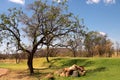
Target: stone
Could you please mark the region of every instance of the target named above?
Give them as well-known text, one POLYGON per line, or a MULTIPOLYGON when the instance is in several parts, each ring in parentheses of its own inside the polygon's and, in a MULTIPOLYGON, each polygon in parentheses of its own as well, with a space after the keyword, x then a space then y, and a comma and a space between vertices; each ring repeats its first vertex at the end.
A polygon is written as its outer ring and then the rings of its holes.
POLYGON ((45 78, 49 80, 54 80, 54 78, 53 74, 49 73, 45 78))
POLYGON ((70 76, 69 72, 66 72, 66 77, 69 77, 70 76))
POLYGON ((63 72, 59 75, 62 77, 65 77, 66 76, 65 72, 63 72))
POLYGON ((65 71, 62 69, 60 69, 56 71, 55 70, 54 75, 60 76, 61 73, 65 71))
POLYGON ((86 71, 83 66, 79 66, 75 64, 71 66, 63 69, 61 69, 53 73, 56 75, 64 77, 74 76, 75 77, 84 76, 86 73, 86 71))
POLYGON ((79 71, 80 76, 84 76, 86 73, 86 71, 79 71))
POLYGON ((73 71, 73 72, 72 76, 74 77, 78 77, 79 75, 78 71, 73 71))
POLYGON ((86 74, 86 71, 83 66, 78 66, 79 73, 82 77, 83 76, 86 74))
POLYGON ((78 70, 81 70, 82 72, 85 71, 85 70, 83 66, 77 66, 78 70))
POLYGON ((74 70, 70 70, 66 72, 66 77, 68 77, 72 75, 74 70))
POLYGON ((68 68, 71 70, 77 70, 77 65, 75 64, 70 67, 68 68))

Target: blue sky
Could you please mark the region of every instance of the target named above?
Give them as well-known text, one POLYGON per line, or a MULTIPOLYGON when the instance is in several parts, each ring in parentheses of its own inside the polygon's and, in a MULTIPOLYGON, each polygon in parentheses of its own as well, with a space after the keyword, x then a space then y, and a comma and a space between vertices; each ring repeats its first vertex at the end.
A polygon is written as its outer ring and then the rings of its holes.
MULTIPOLYGON (((92 30, 106 33, 110 39, 111 39, 115 42, 116 41, 120 42, 120 21, 119 23, 120 19, 120 0, 68 0, 69 10, 69 11, 74 13, 75 15, 79 15, 79 17, 84 19, 84 22, 86 26, 87 26, 89 30, 92 30)), ((33 2, 36 0, 0 0, 0 13, 6 13, 8 8, 15 7, 21 7, 25 9, 27 5, 28 4, 33 2)), ((62 1, 60 0, 53 0, 59 3, 60 2, 62 1)))

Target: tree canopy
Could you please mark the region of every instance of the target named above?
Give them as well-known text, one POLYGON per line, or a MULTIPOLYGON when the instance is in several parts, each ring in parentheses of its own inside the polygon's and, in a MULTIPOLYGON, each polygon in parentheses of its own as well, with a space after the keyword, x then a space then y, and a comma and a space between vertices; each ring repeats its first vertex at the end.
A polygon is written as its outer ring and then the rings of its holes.
POLYGON ((88 56, 93 56, 97 55, 101 56, 105 54, 105 53, 108 54, 106 53, 111 54, 111 52, 113 48, 113 44, 110 40, 110 39, 107 38, 107 35, 100 34, 100 32, 95 31, 91 31, 87 33, 84 41, 85 48, 88 52, 88 56))
POLYGON ((29 10, 29 14, 24 12, 22 9, 15 9, 17 8, 9 9, 8 12, 10 13, 6 14, 4 13, 0 15, 0 32, 1 30, 2 34, 5 34, 4 39, 6 39, 10 44, 13 43, 16 47, 17 50, 21 50, 27 53, 28 57, 28 59, 27 64, 31 74, 35 73, 34 72, 33 67, 33 59, 34 55, 38 49, 42 47, 44 45, 51 45, 57 40, 61 38, 65 38, 63 37, 70 34, 76 32, 78 28, 81 28, 82 31, 82 28, 79 23, 79 21, 75 18, 73 14, 67 11, 67 9, 66 0, 64 3, 64 1, 58 4, 59 3, 54 3, 48 4, 47 1, 43 1, 39 0, 40 1, 35 1, 34 3, 30 4, 27 7, 28 12, 29 10))

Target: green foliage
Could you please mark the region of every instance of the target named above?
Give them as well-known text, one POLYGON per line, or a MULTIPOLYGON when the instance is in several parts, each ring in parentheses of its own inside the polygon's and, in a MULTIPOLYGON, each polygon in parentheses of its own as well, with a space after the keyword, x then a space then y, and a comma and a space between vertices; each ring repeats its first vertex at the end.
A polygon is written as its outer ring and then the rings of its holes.
MULTIPOLYGON (((11 9, 8 9, 8 13, 4 13, 0 15, 0 30, 4 31, 8 39, 6 40, 9 42, 14 44, 17 50, 21 50, 24 52, 28 53, 28 62, 27 62, 30 72, 30 73, 34 73, 33 71, 32 60, 33 62, 33 57, 37 50, 43 46, 44 45, 48 47, 52 46, 54 43, 52 42, 58 42, 55 40, 59 40, 60 38, 65 36, 71 33, 72 32, 76 32, 77 28, 81 26, 80 25, 77 19, 73 17, 75 16, 71 13, 67 11, 67 2, 66 0, 59 3, 52 3, 50 4, 46 2, 49 0, 41 1, 43 0, 38 0, 33 3, 28 5, 27 9, 29 10, 29 13, 24 13, 21 8, 20 10, 19 10, 15 8, 11 9), (31 43, 26 43, 26 39, 29 42, 31 43), (26 37, 23 37, 24 36, 26 37)), ((47 58, 49 53, 49 51, 47 54, 47 58)), ((4 40, 6 39, 4 36, 4 40)))
POLYGON ((94 31, 90 31, 92 32, 88 32, 86 35, 84 42, 85 48, 87 52, 88 50, 88 56, 97 56, 95 55, 103 56, 104 55, 105 56, 106 54, 106 57, 110 57, 112 53, 113 49, 112 45, 114 44, 110 41, 111 40, 107 38, 107 35, 100 34, 100 32, 94 31))

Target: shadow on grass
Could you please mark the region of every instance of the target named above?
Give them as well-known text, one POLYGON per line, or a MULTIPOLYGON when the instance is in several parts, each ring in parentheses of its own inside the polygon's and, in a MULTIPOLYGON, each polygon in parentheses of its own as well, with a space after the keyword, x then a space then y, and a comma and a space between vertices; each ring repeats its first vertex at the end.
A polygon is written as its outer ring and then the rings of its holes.
POLYGON ((85 63, 81 66, 88 67, 92 66, 96 63, 94 61, 88 61, 84 62, 85 63))
POLYGON ((62 66, 66 66, 64 67, 69 66, 70 66, 74 64, 81 66, 85 66, 85 62, 86 63, 88 59, 71 59, 61 62, 63 63, 62 66))
POLYGON ((34 71, 41 70, 45 70, 50 68, 34 68, 34 71))
POLYGON ((103 72, 107 70, 107 68, 105 67, 99 67, 97 68, 88 70, 87 73, 87 74, 91 74, 99 72, 103 72))
POLYGON ((75 64, 80 66, 89 67, 94 65, 94 61, 90 61, 89 59, 76 59, 62 58, 54 58, 56 59, 52 59, 49 63, 45 62, 44 64, 49 64, 48 68, 61 68, 71 66, 75 64), (60 65, 56 65, 56 63, 58 64, 60 65))
POLYGON ((47 75, 49 73, 47 72, 35 72, 32 76, 38 79, 39 80, 41 80, 39 79, 47 75))
POLYGON ((50 69, 48 68, 34 68, 34 72, 36 72, 31 76, 37 78, 37 80, 41 80, 41 78, 43 78, 48 74, 52 72, 48 70, 50 69))
MULTIPOLYGON (((56 58, 58 59, 53 59, 52 62, 54 62, 50 65, 54 65, 55 61, 57 64, 58 60, 62 65, 59 67, 61 68, 70 66, 74 64, 81 66, 84 66, 86 68, 87 67, 91 67, 96 66, 95 61, 92 61, 88 59, 68 59, 70 58, 66 59, 62 58, 56 58)), ((101 67, 96 67, 95 69, 91 69, 87 70, 87 74, 89 74, 99 72, 103 72, 107 70, 107 68, 103 66, 101 67)))
MULTIPOLYGON (((56 59, 52 59, 50 62, 50 63, 45 62, 46 65, 47 63, 48 67, 46 68, 35 69, 33 70, 39 71, 41 71, 35 74, 36 77, 40 77, 40 75, 45 75, 51 72, 51 71, 43 73, 39 73, 42 71, 55 70, 70 66, 74 64, 81 66, 84 66, 85 68, 88 67, 92 67, 96 65, 95 62, 96 61, 92 61, 89 59, 77 59, 63 58, 54 58, 56 59), (57 65, 58 64, 60 65, 57 65)), ((92 74, 99 72, 103 72, 107 70, 107 68, 103 66, 101 67, 97 67, 93 68, 95 69, 91 68, 88 70, 87 71, 86 75, 90 75, 89 76, 92 74)))
POLYGON ((50 60, 50 62, 46 62, 42 63, 45 65, 42 65, 48 67, 45 69, 58 69, 62 67, 59 66, 55 64, 58 63, 59 65, 59 61, 63 60, 65 58, 57 58, 50 60))
POLYGON ((55 58, 50 61, 56 61, 64 59, 65 58, 55 58))
POLYGON ((35 80, 33 79, 38 80, 42 80, 40 79, 44 77, 51 72, 47 71, 49 72, 46 72, 48 68, 38 68, 40 69, 36 68, 38 69, 35 68, 34 70, 34 74, 30 75, 29 70, 27 70, 16 72, 14 73, 14 77, 13 78, 17 80, 18 79, 24 80, 22 79, 27 80, 25 79, 30 80, 28 79, 32 80, 30 79, 35 80))
POLYGON ((18 71, 20 72, 14 71, 16 72, 12 73, 14 79, 22 79, 27 77, 31 75, 29 74, 28 70, 23 70, 25 71, 18 71))

